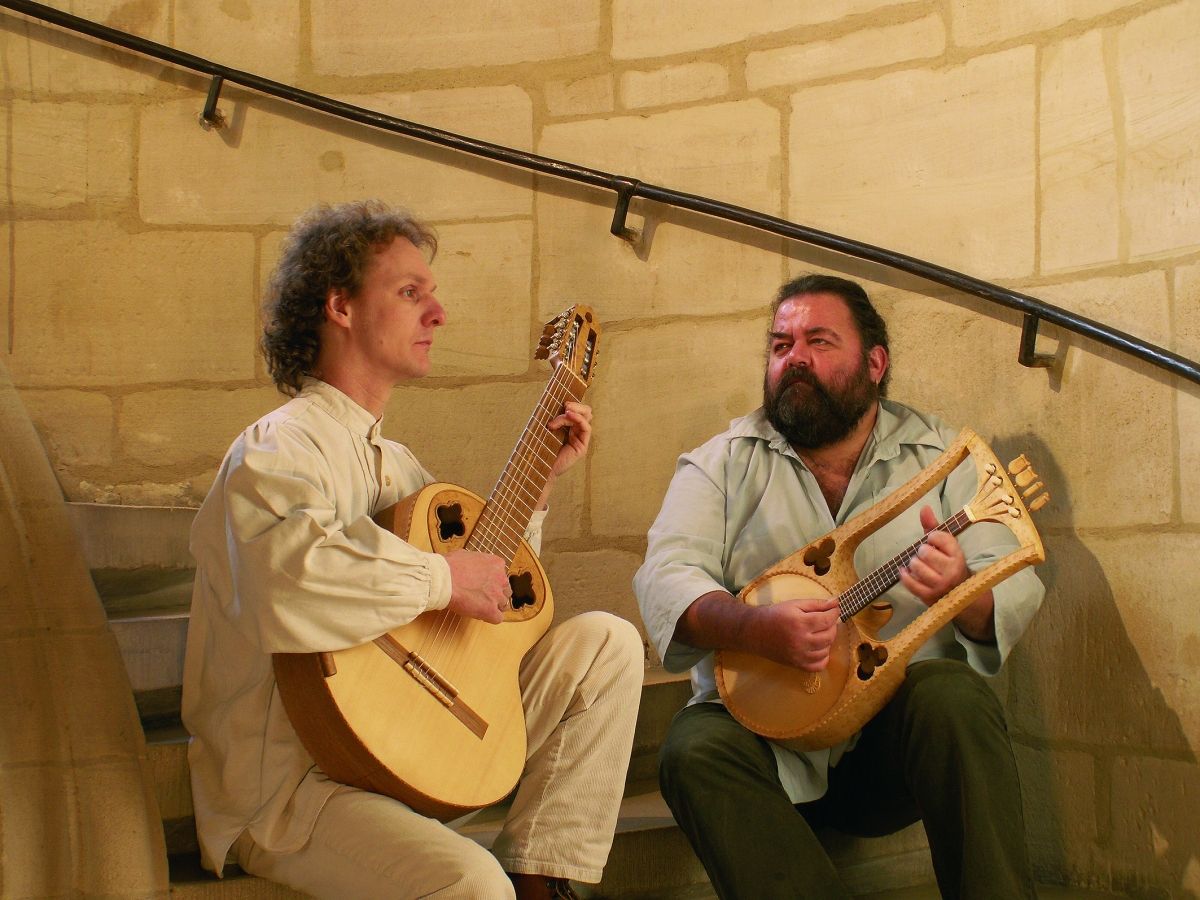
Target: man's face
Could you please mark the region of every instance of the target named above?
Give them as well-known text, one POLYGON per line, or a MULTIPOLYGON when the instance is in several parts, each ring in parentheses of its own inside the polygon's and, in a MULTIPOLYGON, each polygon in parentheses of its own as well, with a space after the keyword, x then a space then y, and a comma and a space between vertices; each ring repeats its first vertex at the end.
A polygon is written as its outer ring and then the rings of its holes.
POLYGON ((351 339, 371 375, 392 385, 426 375, 430 367, 429 353, 432 345, 434 329, 446 322, 445 310, 434 296, 435 284, 432 273, 420 250, 405 238, 397 238, 388 247, 374 253, 368 264, 360 292, 347 300, 351 329, 351 339))
POLYGON ((879 394, 878 384, 887 365, 886 353, 879 347, 865 355, 848 307, 840 297, 829 292, 792 297, 779 306, 772 328, 764 384, 764 407, 770 422, 794 446, 812 450, 845 439, 875 403, 879 394))

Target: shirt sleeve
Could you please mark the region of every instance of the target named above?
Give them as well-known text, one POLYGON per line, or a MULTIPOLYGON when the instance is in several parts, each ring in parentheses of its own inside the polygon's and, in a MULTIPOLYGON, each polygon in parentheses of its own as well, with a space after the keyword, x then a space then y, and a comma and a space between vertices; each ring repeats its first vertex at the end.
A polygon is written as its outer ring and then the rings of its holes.
POLYGON ((689 669, 711 652, 676 641, 673 636, 679 618, 696 599, 713 591, 728 589, 723 580, 723 557, 725 546, 725 502, 724 479, 697 451, 681 457, 657 518, 649 532, 646 559, 634 577, 634 589, 648 634, 668 671, 679 672, 689 669))
MULTIPOLYGON (((982 674, 990 677, 996 675, 1007 656, 1021 636, 1041 604, 1045 590, 1032 567, 1027 567, 993 587, 996 644, 980 643, 968 638, 954 625, 955 638, 964 649, 969 663, 982 674)), ((1020 542, 1012 531, 1002 524, 991 522, 977 522, 965 529, 958 537, 970 571, 978 572, 1020 548, 1020 542)), ((944 496, 946 516, 956 513, 973 500, 978 487, 978 477, 974 462, 968 458, 947 478, 944 496)))
MULTIPOLYGON (((226 599, 224 613, 240 634, 266 653, 330 651, 356 646, 410 621, 426 610, 446 607, 450 596, 450 570, 442 556, 421 551, 376 524, 366 515, 350 523, 339 520, 327 492, 333 478, 317 449, 285 428, 269 426, 247 434, 241 453, 231 455, 223 486, 224 540, 199 541, 194 547, 202 566, 205 553, 227 553, 230 586, 219 594, 226 599)), ((220 571, 219 564, 205 569, 220 571)))

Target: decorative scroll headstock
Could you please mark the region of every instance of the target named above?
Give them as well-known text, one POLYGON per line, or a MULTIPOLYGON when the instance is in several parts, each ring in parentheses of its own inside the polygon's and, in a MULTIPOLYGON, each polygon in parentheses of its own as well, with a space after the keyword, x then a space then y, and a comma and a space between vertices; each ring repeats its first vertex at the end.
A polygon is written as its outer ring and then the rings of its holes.
POLYGON ((1001 471, 996 463, 988 463, 982 472, 986 478, 976 495, 965 510, 971 521, 989 520, 1008 524, 1026 514, 1023 500, 1034 497, 1028 507, 1029 511, 1038 511, 1049 501, 1049 493, 1042 490, 1044 486, 1038 478, 1027 457, 1023 454, 1009 463, 1007 473, 1001 471))
POLYGON ((536 359, 549 359, 555 367, 564 366, 586 385, 590 384, 595 375, 598 340, 601 330, 591 307, 577 304, 564 311, 545 325, 535 356, 536 359))

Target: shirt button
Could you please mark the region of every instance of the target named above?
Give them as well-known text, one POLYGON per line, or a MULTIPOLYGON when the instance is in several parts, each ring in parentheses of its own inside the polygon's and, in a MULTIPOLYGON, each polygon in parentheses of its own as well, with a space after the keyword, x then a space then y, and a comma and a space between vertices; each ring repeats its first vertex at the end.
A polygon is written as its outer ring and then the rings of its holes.
POLYGON ((390 486, 392 482, 390 476, 386 476, 385 479, 385 485, 390 486))

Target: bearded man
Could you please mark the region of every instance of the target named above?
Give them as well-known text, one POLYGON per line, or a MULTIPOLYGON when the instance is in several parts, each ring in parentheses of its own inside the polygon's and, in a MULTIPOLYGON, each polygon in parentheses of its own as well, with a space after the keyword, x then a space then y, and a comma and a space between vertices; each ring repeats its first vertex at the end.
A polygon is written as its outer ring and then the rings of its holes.
MULTIPOLYGON (((814 673, 826 667, 838 624, 837 599, 785 601, 761 608, 742 604, 732 596, 763 570, 881 501, 930 464, 957 436, 941 420, 885 399, 890 356, 886 325, 859 284, 831 276, 807 275, 783 285, 774 301, 762 408, 731 423, 729 430, 681 457, 634 582, 644 621, 668 671, 692 670, 693 701, 675 717, 660 754, 660 781, 664 796, 723 900, 850 898, 813 830, 826 825, 856 836, 882 836, 923 819, 940 892, 944 898, 1034 898, 1017 772, 1001 706, 982 676, 994 676, 1040 604, 1044 591, 1032 569, 1025 569, 979 598, 917 652, 898 693, 857 735, 830 750, 794 753, 748 731, 721 704, 714 679, 713 650, 743 650, 814 673)), ((979 522, 956 537, 936 531, 900 575, 900 583, 884 595, 896 611, 881 636, 887 640, 974 572, 1017 549, 1017 539, 1002 525, 979 522)), ((968 459, 916 505, 864 541, 854 557, 858 572, 870 572, 970 502, 977 486, 974 466, 968 459)))

